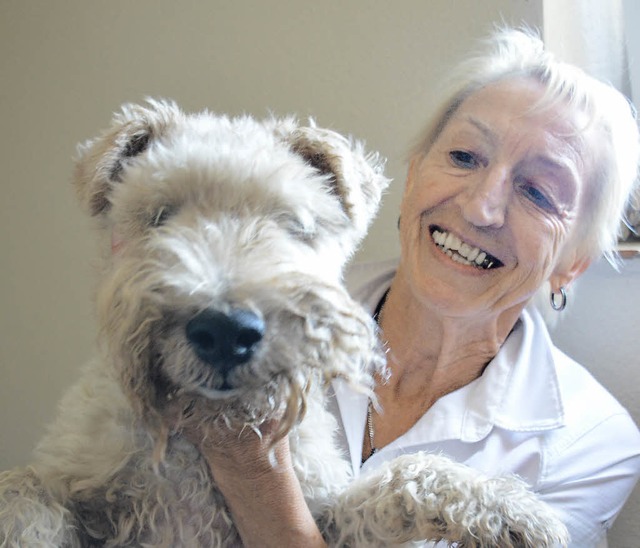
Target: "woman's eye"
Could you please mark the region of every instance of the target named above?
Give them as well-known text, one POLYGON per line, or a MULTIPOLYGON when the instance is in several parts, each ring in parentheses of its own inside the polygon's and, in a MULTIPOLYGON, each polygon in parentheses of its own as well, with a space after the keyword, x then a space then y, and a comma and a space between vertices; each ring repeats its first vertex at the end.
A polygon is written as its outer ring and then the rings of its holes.
POLYGON ((542 209, 546 211, 555 211, 555 207, 552 201, 541 191, 536 187, 530 184, 524 183, 522 187, 523 194, 533 203, 542 209))
POLYGON ((465 169, 472 169, 478 167, 481 163, 474 153, 462 150, 454 150, 449 153, 450 157, 455 166, 465 169))

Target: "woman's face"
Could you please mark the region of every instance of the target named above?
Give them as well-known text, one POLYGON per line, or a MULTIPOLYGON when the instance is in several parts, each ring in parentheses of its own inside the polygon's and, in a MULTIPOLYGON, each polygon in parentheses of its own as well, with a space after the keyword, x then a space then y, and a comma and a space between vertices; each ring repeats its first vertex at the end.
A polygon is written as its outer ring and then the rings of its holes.
POLYGON ((541 95, 541 85, 531 80, 514 79, 493 84, 474 93, 460 105, 426 155, 411 161, 401 212, 402 270, 412 286, 414 295, 454 316, 484 313, 497 314, 510 309, 518 312, 545 281, 549 280, 554 289, 567 284, 587 266, 565 244, 575 224, 589 159, 584 157, 584 137, 576 137, 581 114, 561 107, 534 113, 528 111, 541 95))

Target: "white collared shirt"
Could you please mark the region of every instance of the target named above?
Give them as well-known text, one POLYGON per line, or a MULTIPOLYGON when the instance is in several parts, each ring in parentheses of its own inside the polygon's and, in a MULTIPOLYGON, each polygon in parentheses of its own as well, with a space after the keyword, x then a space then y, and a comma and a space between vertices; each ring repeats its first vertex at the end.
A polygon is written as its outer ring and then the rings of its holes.
MULTIPOLYGON (((438 400, 412 428, 388 445, 381 448, 361 466, 361 458, 368 400, 366 396, 354 391, 340 380, 333 383, 337 403, 333 406, 342 427, 338 440, 349 454, 355 475, 377 467, 401 454, 419 451, 428 451, 445 455, 489 474, 515 473, 524 479, 538 495, 555 509, 569 530, 573 547, 587 548, 596 546, 611 525, 640 476, 640 432, 627 412, 586 370, 553 346, 542 318, 536 310, 532 308, 524 310, 514 329, 496 356, 478 379, 438 400)), ((397 261, 369 265, 356 265, 349 274, 349 284, 354 298, 372 312, 390 284, 397 261)))

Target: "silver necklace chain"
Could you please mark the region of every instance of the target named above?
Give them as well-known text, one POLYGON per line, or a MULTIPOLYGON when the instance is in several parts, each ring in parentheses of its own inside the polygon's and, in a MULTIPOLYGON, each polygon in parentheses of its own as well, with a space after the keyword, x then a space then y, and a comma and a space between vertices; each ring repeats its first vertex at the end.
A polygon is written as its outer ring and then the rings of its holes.
MULTIPOLYGON (((373 404, 371 399, 369 399, 367 408, 366 423, 369 446, 370 451, 368 456, 362 456, 362 463, 378 451, 374 444, 374 430, 372 413, 373 415, 373 404)), ((373 315, 374 321, 379 325, 380 323, 381 315, 389 293, 389 289, 387 289, 378 303, 373 315)))
MULTIPOLYGON (((367 458, 368 458, 378 451, 374 445, 374 432, 372 412, 372 402, 373 401, 369 400, 367 410, 367 420, 366 418, 369 447, 370 451, 367 458)), ((367 459, 363 459, 363 461, 367 459)))

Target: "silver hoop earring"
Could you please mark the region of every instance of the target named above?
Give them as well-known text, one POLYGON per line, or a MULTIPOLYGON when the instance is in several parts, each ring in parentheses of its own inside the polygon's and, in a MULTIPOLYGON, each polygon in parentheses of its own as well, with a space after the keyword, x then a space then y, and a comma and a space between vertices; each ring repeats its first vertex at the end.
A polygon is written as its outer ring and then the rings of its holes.
POLYGON ((550 298, 551 307, 556 311, 561 311, 565 309, 567 302, 567 295, 564 287, 562 285, 559 289, 560 295, 560 301, 558 304, 556 297, 557 294, 552 290, 550 298))

